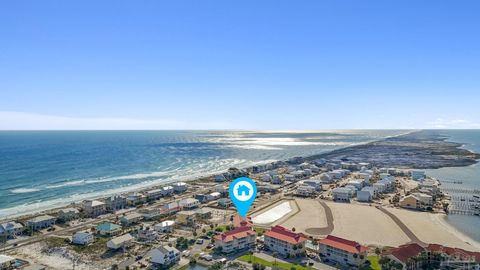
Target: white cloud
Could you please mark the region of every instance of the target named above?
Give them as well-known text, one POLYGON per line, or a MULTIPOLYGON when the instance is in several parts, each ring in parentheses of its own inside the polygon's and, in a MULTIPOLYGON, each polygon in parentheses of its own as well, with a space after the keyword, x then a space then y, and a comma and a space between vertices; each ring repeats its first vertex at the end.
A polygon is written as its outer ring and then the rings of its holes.
POLYGON ((135 130, 168 129, 225 129, 232 128, 232 124, 226 121, 216 121, 192 122, 168 119, 147 119, 125 118, 102 118, 70 117, 20 112, 0 111, 0 130, 135 130))
POLYGON ((469 120, 461 119, 451 119, 437 118, 437 119, 426 124, 428 128, 441 129, 476 129, 480 128, 480 123, 473 122, 469 120))

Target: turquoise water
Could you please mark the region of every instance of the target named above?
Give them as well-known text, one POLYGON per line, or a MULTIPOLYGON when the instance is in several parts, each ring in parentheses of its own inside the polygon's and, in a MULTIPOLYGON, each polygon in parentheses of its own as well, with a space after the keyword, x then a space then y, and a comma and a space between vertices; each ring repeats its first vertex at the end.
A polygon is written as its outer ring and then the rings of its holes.
MULTIPOLYGON (((460 185, 451 183, 442 183, 442 185, 465 189, 480 189, 480 166, 478 163, 471 166, 465 167, 443 168, 432 170, 427 170, 427 175, 435 177, 440 180, 445 180, 449 181, 458 180, 464 182, 460 185)), ((449 131, 439 131, 440 134, 447 136, 449 141, 457 142, 464 144, 464 148, 480 154, 480 130, 451 130, 449 131)), ((480 217, 475 216, 455 215, 450 215, 446 218, 449 223, 479 242, 480 240, 480 231, 479 227, 480 221, 480 217)))
POLYGON ((296 156, 310 155, 403 133, 406 131, 369 131, 283 132, 210 131, 0 131, 0 217, 42 210, 56 205, 56 207, 87 198, 132 190, 168 181, 190 179, 199 176, 221 172, 231 167, 244 167, 276 160, 283 160, 296 156))

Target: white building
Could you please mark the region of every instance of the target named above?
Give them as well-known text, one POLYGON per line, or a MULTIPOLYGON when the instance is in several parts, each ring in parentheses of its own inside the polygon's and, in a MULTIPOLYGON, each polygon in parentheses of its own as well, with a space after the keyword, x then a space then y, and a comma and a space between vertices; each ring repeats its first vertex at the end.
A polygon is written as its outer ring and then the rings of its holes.
POLYGON ((114 212, 118 210, 126 208, 127 204, 127 202, 126 197, 125 197, 121 195, 113 195, 115 196, 111 196, 105 199, 106 210, 112 212, 114 212))
POLYGON ((169 233, 173 232, 174 227, 175 225, 175 221, 171 220, 168 220, 164 221, 155 225, 154 227, 156 231, 164 233, 169 233))
POLYGON ((207 195, 209 201, 215 200, 221 198, 221 196, 222 196, 220 192, 213 192, 207 195))
POLYGON ((17 237, 15 236, 21 235, 24 229, 24 226, 21 224, 17 222, 13 221, 8 221, 10 222, 5 222, 0 224, 0 237, 5 237, 6 239, 15 238, 17 237))
POLYGON ((375 196, 375 189, 372 187, 365 187, 358 191, 357 194, 357 200, 363 202, 368 202, 372 201, 375 196))
POLYGON ((165 186, 163 187, 162 188, 162 196, 172 196, 174 192, 174 187, 172 186, 165 186))
POLYGON ((163 189, 155 189, 153 190, 149 190, 145 192, 147 199, 148 200, 150 201, 159 199, 162 195, 163 189))
POLYGON ((72 243, 74 244, 83 245, 87 245, 94 242, 94 237, 92 233, 87 231, 78 231, 80 232, 76 232, 72 237, 72 243))
POLYGON ((166 267, 166 266, 170 266, 178 262, 180 259, 181 254, 176 248, 165 245, 152 250, 148 253, 151 258, 151 262, 155 265, 166 267))
POLYGON ((184 182, 177 182, 172 185, 174 190, 174 192, 178 193, 182 193, 186 191, 187 191, 188 188, 186 183, 184 182))
POLYGON ((162 215, 161 209, 159 208, 149 208, 147 209, 142 209, 138 211, 142 214, 142 215, 144 219, 149 220, 156 218, 162 215))
POLYGON ((26 223, 27 227, 35 231, 36 230, 38 230, 53 226, 55 224, 56 218, 52 216, 46 215, 41 215, 43 216, 38 216, 28 220, 27 221, 26 223))
POLYGON ((357 190, 361 190, 365 185, 366 184, 364 179, 354 179, 356 180, 352 180, 348 181, 348 185, 350 185, 354 186, 357 190))
POLYGON ((314 188, 315 188, 316 191, 321 191, 322 189, 322 185, 323 181, 321 180, 314 179, 311 179, 307 180, 303 180, 302 183, 306 185, 308 185, 314 188))
POLYGON ((315 187, 305 184, 302 184, 298 186, 296 190, 296 194, 299 196, 307 197, 311 197, 316 195, 317 191, 315 188, 315 187))
POLYGON ((338 187, 340 188, 334 188, 332 191, 332 193, 334 201, 349 202, 351 197, 351 190, 348 188, 342 187, 338 187))
POLYGON ((179 206, 183 209, 192 209, 196 208, 200 205, 200 201, 196 199, 192 198, 187 198, 179 201, 179 206))
POLYGON ((116 250, 122 248, 122 249, 126 249, 128 247, 133 244, 134 239, 131 235, 127 233, 127 234, 120 236, 114 238, 107 242, 107 246, 108 248, 116 250))

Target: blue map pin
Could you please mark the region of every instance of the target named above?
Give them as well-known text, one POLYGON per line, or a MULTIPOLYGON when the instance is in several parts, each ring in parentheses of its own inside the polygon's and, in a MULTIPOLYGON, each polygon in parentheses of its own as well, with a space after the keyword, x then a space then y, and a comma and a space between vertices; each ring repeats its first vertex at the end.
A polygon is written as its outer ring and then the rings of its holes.
POLYGON ((241 177, 236 179, 230 184, 229 189, 229 194, 232 201, 236 207, 238 212, 241 217, 245 218, 248 211, 250 207, 256 198, 257 190, 255 182, 249 178, 245 177, 241 177))

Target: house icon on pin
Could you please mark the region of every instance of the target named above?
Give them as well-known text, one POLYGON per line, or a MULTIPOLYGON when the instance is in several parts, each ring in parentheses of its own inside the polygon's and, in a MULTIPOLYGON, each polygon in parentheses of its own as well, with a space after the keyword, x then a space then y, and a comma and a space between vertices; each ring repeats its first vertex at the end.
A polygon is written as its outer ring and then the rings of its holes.
POLYGON ((243 185, 240 185, 237 190, 237 195, 240 196, 249 196, 250 190, 247 186, 243 185))

